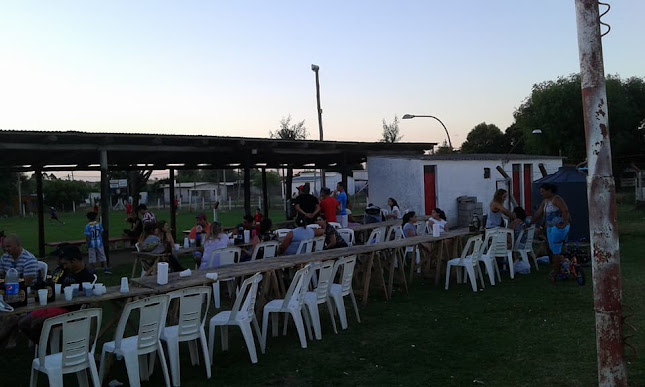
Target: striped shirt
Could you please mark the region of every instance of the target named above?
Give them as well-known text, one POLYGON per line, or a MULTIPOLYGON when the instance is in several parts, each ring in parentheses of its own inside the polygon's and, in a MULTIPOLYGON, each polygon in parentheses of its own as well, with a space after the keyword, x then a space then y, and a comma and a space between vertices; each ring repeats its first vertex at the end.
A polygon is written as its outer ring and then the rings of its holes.
POLYGON ((3 254, 0 260, 0 276, 5 277, 8 270, 15 267, 19 274, 22 278, 30 277, 36 278, 38 273, 38 262, 34 255, 24 249, 22 249, 17 261, 7 253, 3 254))
POLYGON ((88 248, 97 248, 103 247, 102 234, 104 230, 100 222, 92 221, 85 226, 84 235, 89 238, 88 248))

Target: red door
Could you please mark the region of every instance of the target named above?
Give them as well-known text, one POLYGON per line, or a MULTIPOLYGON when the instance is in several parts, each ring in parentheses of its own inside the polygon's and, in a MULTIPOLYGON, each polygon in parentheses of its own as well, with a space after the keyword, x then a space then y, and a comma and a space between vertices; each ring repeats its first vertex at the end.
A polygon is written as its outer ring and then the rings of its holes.
POLYGON ((521 164, 512 164, 512 194, 514 199, 518 206, 522 205, 521 204, 521 193, 520 189, 521 185, 520 176, 520 170, 521 164))
POLYGON ((531 193, 532 177, 532 164, 524 164, 524 176, 523 180, 524 184, 524 207, 527 215, 530 215, 532 211, 531 193))
POLYGON ((436 208, 436 182, 435 165, 425 165, 424 168, 424 189, 425 211, 425 215, 430 215, 432 210, 432 209, 436 208))

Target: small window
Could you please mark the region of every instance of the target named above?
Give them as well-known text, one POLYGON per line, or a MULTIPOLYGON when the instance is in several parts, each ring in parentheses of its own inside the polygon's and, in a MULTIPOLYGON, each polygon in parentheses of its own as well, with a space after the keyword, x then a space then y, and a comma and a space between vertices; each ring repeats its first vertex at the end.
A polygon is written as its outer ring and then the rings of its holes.
POLYGON ((484 178, 488 179, 489 177, 490 179, 490 168, 484 168, 484 178))

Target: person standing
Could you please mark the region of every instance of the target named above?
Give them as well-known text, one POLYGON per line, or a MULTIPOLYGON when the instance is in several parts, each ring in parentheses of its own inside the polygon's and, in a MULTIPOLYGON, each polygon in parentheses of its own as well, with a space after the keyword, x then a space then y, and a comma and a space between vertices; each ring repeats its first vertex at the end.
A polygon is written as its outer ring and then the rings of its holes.
POLYGON ((321 190, 322 201, 321 199, 320 204, 321 214, 324 214, 327 222, 337 222, 337 212, 339 208, 339 203, 335 198, 331 196, 331 190, 326 187, 321 190))
POLYGON ((513 219, 515 215, 505 207, 503 203, 508 199, 508 192, 504 189, 498 189, 495 193, 492 201, 489 206, 489 210, 487 216, 485 228, 489 228, 504 227, 504 223, 502 215, 506 215, 509 219, 513 219))
POLYGON ((543 199, 542 203, 533 216, 531 223, 536 224, 544 215, 546 226, 546 231, 549 254, 552 265, 552 270, 549 276, 549 280, 554 281, 557 275, 560 271, 560 267, 562 260, 562 247, 567 238, 570 227, 570 218, 568 208, 563 198, 557 195, 557 187, 551 183, 543 183, 540 188, 540 193, 543 199))
POLYGON ((310 194, 310 186, 307 182, 303 187, 302 192, 295 200, 296 219, 301 218, 305 220, 305 224, 311 224, 315 222, 315 218, 321 210, 320 205, 318 200, 315 196, 310 194))
POLYGON ((59 219, 57 212, 57 211, 54 206, 50 207, 50 221, 51 221, 55 220, 64 225, 65 223, 59 219))
POLYGON ((348 219, 347 206, 348 200, 344 185, 341 181, 337 185, 337 191, 336 200, 338 201, 340 209, 337 216, 337 220, 342 225, 340 226, 344 228, 348 227, 348 219))
POLYGON ((104 231, 102 224, 96 221, 97 216, 97 212, 89 212, 85 215, 89 221, 84 229, 84 233, 88 250, 88 260, 91 268, 91 272, 95 272, 95 266, 97 259, 105 274, 112 274, 106 262, 106 256, 104 250, 102 235, 104 231))

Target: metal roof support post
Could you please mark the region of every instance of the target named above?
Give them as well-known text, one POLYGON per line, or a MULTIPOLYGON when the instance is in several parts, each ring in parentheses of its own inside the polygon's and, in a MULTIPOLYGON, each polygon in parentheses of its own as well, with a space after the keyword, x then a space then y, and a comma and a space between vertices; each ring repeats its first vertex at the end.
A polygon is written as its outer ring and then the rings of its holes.
POLYGON ((266 168, 262 168, 262 178, 263 208, 263 213, 265 218, 269 218, 269 207, 268 196, 267 181, 267 177, 266 168))
POLYGON ((44 205, 43 186, 43 182, 42 169, 38 168, 35 170, 36 184, 37 193, 38 225, 38 251, 39 257, 45 257, 45 242, 44 219, 44 205))
POLYGON ((608 123, 608 111, 601 40, 599 6, 597 0, 575 0, 583 108, 588 166, 587 189, 589 208, 589 218, 592 258, 598 373, 598 384, 604 386, 627 386, 627 378, 624 357, 624 340, 622 332, 622 293, 615 193, 615 185, 612 173, 611 152, 608 123))
POLYGON ((103 149, 100 152, 100 165, 101 187, 101 222, 104 229, 103 236, 103 242, 108 268, 110 263, 109 222, 109 214, 111 206, 109 180, 108 162, 107 155, 107 150, 103 149))
POLYGON ((244 170, 244 203, 245 215, 251 215, 251 186, 250 173, 251 175, 250 168, 250 158, 248 154, 245 156, 243 168, 244 170))
POLYGON ((171 233, 173 240, 177 241, 176 232, 176 216, 177 208, 175 204, 175 172, 174 168, 169 168, 169 178, 170 182, 169 187, 170 214, 170 223, 171 233))

